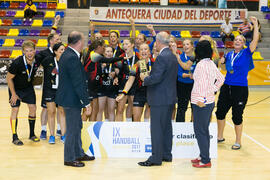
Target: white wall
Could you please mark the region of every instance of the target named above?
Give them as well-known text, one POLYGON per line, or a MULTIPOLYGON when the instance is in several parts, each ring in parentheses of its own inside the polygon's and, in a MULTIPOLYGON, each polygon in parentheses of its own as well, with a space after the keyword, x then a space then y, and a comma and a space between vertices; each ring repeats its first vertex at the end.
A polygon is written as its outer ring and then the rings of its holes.
POLYGON ((63 3, 67 4, 67 0, 60 0, 57 2, 62 3, 63 3))

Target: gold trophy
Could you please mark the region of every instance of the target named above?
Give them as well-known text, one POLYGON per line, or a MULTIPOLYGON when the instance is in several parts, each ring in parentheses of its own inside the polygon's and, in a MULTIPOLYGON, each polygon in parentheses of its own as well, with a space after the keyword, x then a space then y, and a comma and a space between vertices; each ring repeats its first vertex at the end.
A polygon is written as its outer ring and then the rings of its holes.
POLYGON ((144 75, 148 75, 148 72, 146 63, 144 59, 142 59, 138 61, 140 70, 140 73, 143 73, 144 75))

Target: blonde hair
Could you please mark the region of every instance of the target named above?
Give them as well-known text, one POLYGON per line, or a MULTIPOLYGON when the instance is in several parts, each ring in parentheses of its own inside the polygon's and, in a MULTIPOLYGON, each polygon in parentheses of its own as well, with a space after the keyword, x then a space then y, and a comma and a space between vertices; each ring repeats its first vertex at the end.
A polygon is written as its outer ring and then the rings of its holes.
POLYGON ((172 35, 170 35, 170 40, 171 38, 175 41, 173 42, 176 42, 176 37, 172 35))
POLYGON ((246 43, 246 39, 243 35, 238 35, 234 38, 237 38, 239 36, 243 39, 244 43, 246 43))
POLYGON ((22 50, 23 50, 27 47, 31 47, 31 48, 35 49, 35 43, 33 41, 27 40, 23 42, 22 46, 22 50))
POLYGON ((211 45, 212 51, 213 49, 213 54, 212 58, 213 60, 217 60, 221 57, 219 57, 219 53, 217 49, 216 42, 216 41, 212 39, 209 35, 204 35, 200 37, 203 38, 205 40, 209 41, 211 45))

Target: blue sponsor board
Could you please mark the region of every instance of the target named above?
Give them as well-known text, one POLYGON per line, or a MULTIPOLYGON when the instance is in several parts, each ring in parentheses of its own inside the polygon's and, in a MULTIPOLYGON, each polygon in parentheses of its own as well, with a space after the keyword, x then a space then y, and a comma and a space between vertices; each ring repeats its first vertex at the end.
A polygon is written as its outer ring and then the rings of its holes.
POLYGON ((151 145, 147 145, 146 143, 145 148, 145 152, 152 152, 152 146, 151 145))

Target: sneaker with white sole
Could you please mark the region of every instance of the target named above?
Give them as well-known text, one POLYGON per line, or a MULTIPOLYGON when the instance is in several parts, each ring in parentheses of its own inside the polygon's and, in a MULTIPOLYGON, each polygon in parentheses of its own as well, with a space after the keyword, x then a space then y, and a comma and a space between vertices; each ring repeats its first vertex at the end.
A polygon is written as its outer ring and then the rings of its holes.
POLYGON ((60 137, 60 140, 63 144, 65 141, 65 135, 60 137))
POLYGON ((45 140, 46 140, 47 136, 47 131, 43 130, 42 130, 40 135, 40 139, 45 140))
POLYGON ((48 143, 49 141, 49 144, 55 144, 55 136, 50 136, 48 143))

